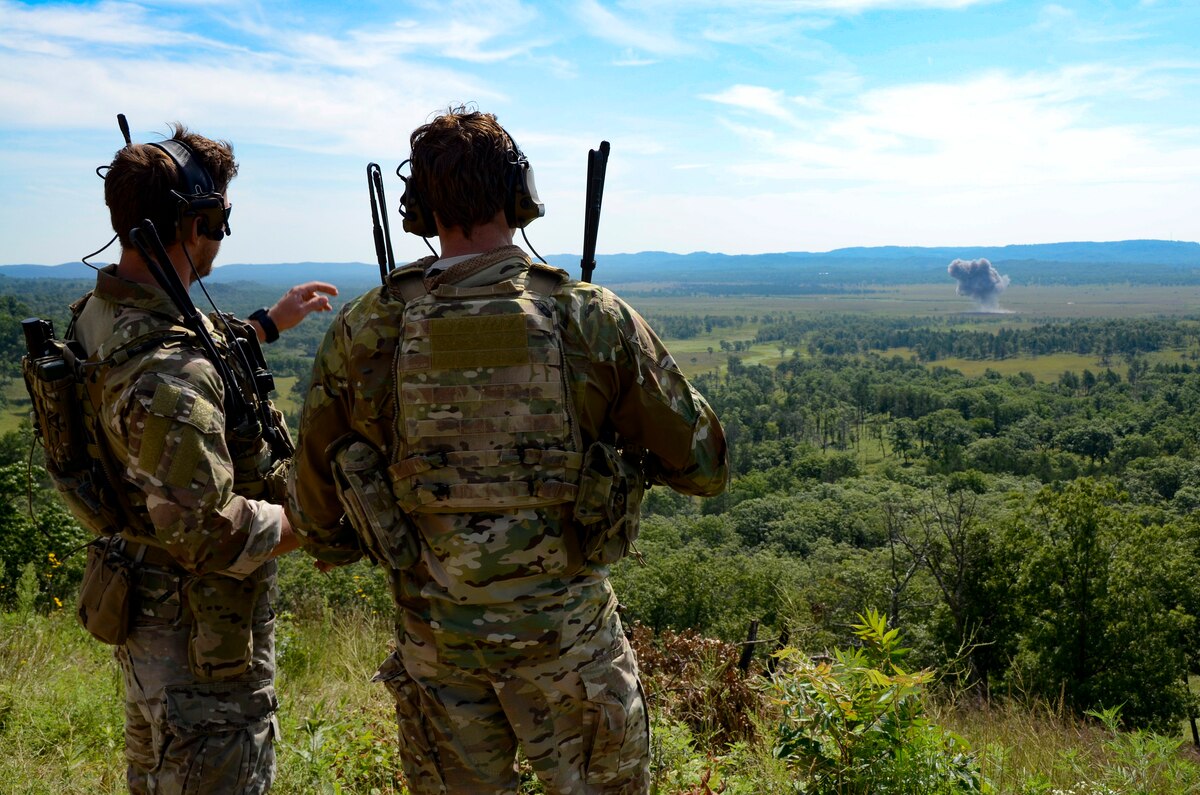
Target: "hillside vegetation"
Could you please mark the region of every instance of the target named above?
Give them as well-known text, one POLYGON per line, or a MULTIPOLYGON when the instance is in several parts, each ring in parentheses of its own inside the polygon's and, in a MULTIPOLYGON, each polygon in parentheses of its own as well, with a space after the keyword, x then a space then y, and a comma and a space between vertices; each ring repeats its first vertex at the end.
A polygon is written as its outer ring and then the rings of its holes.
MULTIPOLYGON (((615 565, 612 576, 644 668, 655 728, 654 778, 658 792, 955 793, 1172 793, 1200 791, 1200 768, 1188 747, 1197 702, 1189 683, 1200 669, 1200 319, 1181 306, 1157 312, 1159 288, 1125 288, 1126 310, 1056 312, 1057 301, 1010 315, 975 316, 914 306, 954 306, 952 287, 907 290, 898 310, 862 312, 863 296, 637 302, 722 417, 730 440, 734 477, 726 495, 699 501, 654 488, 644 504, 639 557, 615 565)), ((0 776, 30 792, 118 792, 120 729, 113 669, 66 616, 82 561, 66 555, 82 538, 41 481, 26 487, 29 429, 18 427, 0 439, 0 610, 0 735, 6 748, 0 776)), ((383 693, 364 683, 385 653, 390 598, 379 571, 361 564, 320 577, 301 556, 290 556, 282 577, 280 657, 284 739, 279 792, 399 792, 393 727, 383 693)), ((311 320, 269 353, 290 387, 282 402, 294 411, 322 328, 311 320)), ((0 295, 0 326, 43 308, 18 297, 0 295)), ((20 389, 2 392, 14 418, 21 412, 20 389)))

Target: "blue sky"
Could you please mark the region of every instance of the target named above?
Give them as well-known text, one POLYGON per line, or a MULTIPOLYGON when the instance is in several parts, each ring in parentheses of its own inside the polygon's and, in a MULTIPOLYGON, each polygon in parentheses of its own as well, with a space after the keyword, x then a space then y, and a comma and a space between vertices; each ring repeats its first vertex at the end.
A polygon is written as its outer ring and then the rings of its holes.
MULTIPOLYGON (((530 241, 544 254, 580 251, 586 151, 606 138, 612 145, 598 251, 606 254, 646 250, 727 252, 820 251, 855 245, 977 245, 1144 238, 1200 241, 1200 3, 1190 0, 1016 2, 1012 0, 587 0, 538 3, 515 0, 343 3, 238 0, 26 3, 0 0, 0 263, 71 261, 100 246, 110 234, 96 168, 122 144, 114 115, 127 114, 137 140, 157 139, 173 119, 235 144, 242 170, 231 189, 233 233, 218 262, 374 261, 364 165, 381 162, 393 210, 402 190, 393 169, 407 154, 407 133, 446 105, 469 102, 498 115, 532 161, 548 215, 528 228, 530 241)), ((407 260, 426 252, 420 239, 402 234, 393 211, 396 257, 407 260)))

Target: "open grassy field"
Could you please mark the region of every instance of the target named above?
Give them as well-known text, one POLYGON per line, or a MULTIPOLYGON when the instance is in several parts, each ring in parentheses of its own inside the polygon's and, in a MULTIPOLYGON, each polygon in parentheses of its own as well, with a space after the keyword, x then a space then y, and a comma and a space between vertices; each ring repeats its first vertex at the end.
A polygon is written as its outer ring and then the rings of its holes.
MULTIPOLYGON (((929 316, 944 317, 975 312, 973 301, 956 295, 954 284, 937 283, 920 285, 865 286, 861 292, 831 295, 771 296, 706 296, 668 297, 631 294, 625 297, 643 314, 668 313, 680 314, 749 315, 768 312, 825 313, 868 313, 896 317, 929 316)), ((1200 292, 1178 287, 1111 284, 1072 286, 1012 286, 1002 295, 997 319, 1007 322, 1044 322, 1049 319, 1169 316, 1200 315, 1200 292)), ((612 287, 622 295, 618 284, 612 287)))
POLYGON ((5 409, 0 412, 0 434, 6 433, 16 430, 27 417, 30 410, 30 402, 23 381, 18 378, 9 380, 0 385, 0 392, 3 396, 5 409))
MULTIPOLYGON (((1117 285, 1070 287, 1012 287, 1004 296, 1002 313, 975 314, 971 302, 954 294, 954 287, 940 284, 869 288, 858 294, 779 297, 630 297, 630 302, 646 317, 670 315, 706 315, 747 318, 744 324, 734 327, 720 327, 686 340, 665 339, 683 370, 691 376, 723 368, 730 354, 721 350, 721 343, 752 342, 760 327, 749 318, 766 314, 793 314, 797 316, 848 314, 872 314, 890 317, 928 317, 951 322, 961 318, 962 326, 986 331, 1026 327, 1060 320, 1153 317, 1200 317, 1200 296, 1178 288, 1117 285)), ((930 364, 958 370, 975 377, 990 369, 1005 375, 1028 372, 1041 381, 1056 381, 1064 371, 1103 370, 1105 366, 1096 357, 1062 353, 1042 357, 1022 356, 999 360, 942 359, 930 364)), ((743 362, 771 366, 792 355, 793 349, 773 343, 754 345, 742 353, 743 362)), ((1151 363, 1184 361, 1183 351, 1163 351, 1147 357, 1151 363)), ((907 358, 915 355, 911 349, 895 348, 886 353, 907 358)))

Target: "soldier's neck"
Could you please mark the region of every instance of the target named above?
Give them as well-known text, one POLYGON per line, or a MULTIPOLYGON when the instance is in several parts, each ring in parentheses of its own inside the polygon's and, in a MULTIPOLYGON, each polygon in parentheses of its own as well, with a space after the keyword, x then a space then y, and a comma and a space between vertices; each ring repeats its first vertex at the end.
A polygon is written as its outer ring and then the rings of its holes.
MULTIPOLYGON (((117 273, 120 277, 130 281, 158 286, 157 281, 150 272, 149 268, 139 252, 135 249, 122 248, 121 256, 117 264, 117 273)), ((192 280, 192 272, 183 254, 181 247, 177 241, 166 249, 171 264, 178 275, 185 288, 190 287, 192 280)))
POLYGON ((503 211, 500 211, 492 220, 485 224, 475 226, 472 230, 470 238, 464 235, 461 227, 446 228, 438 225, 440 249, 440 258, 444 258, 483 253, 504 246, 513 245, 513 230, 508 227, 503 211))

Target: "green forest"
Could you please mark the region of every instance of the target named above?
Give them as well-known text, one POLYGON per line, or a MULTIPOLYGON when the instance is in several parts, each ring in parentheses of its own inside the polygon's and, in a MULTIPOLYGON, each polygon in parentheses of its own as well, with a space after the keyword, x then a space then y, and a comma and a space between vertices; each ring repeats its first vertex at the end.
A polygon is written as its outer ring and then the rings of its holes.
MULTIPOLYGON (((637 553, 613 567, 612 577, 637 646, 654 714, 656 792, 951 793, 1171 793, 1200 791, 1200 758, 1192 747, 1200 646, 1200 314, 1145 312, 1024 316, 861 311, 857 304, 741 303, 658 298, 639 306, 720 416, 729 439, 733 477, 725 495, 698 500, 653 487, 644 502, 637 553)), ((78 791, 119 792, 119 726, 97 701, 76 724, 32 738, 21 660, 84 656, 114 702, 110 675, 70 621, 71 602, 83 561, 69 553, 86 539, 61 508, 37 464, 19 372, 21 318, 44 314, 64 329, 66 305, 86 282, 0 282, 1 385, 0 490, 0 687, 0 739, 21 752, 0 763, 0 778, 35 780, 80 737, 86 750, 75 750, 78 791)), ((286 735, 278 792, 402 792, 382 693, 320 685, 331 676, 358 682, 384 654, 391 597, 379 572, 362 563, 322 576, 295 554, 283 562, 280 648, 286 735)), ((280 386, 278 400, 293 423, 327 316, 308 320, 267 351, 280 386)), ((213 285, 213 297, 224 310, 245 313, 278 297, 270 287, 213 285)))

